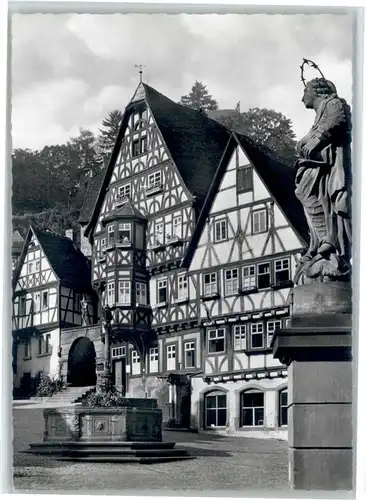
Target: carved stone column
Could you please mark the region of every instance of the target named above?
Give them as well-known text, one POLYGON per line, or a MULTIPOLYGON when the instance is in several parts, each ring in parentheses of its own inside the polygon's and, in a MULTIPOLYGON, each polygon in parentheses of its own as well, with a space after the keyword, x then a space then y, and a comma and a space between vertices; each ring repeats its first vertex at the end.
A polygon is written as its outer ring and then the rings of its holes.
POLYGON ((351 490, 353 482, 352 417, 352 353, 351 316, 352 306, 351 283, 328 282, 297 286, 293 291, 293 305, 291 323, 288 329, 277 331, 272 342, 274 356, 288 366, 288 396, 289 478, 290 486, 295 489, 351 490))

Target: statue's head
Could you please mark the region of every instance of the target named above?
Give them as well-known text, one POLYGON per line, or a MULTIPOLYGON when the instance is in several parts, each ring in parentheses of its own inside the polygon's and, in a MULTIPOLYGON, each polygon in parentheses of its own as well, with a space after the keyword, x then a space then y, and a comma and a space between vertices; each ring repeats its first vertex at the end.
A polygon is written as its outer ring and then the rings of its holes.
POLYGON ((314 108, 314 104, 316 100, 321 100, 326 98, 332 95, 337 95, 337 91, 335 85, 330 81, 324 78, 315 78, 307 83, 304 90, 304 94, 302 100, 306 108, 314 108))

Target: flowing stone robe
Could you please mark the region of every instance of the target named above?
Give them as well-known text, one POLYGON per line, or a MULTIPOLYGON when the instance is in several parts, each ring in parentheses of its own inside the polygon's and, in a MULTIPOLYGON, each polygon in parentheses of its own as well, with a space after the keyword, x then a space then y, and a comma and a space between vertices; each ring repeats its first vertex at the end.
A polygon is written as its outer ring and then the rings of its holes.
POLYGON ((349 260, 351 249, 351 209, 350 205, 351 171, 351 128, 350 109, 345 100, 339 98, 335 95, 331 95, 322 100, 317 111, 315 121, 310 131, 299 143, 300 158, 297 162, 296 188, 295 193, 299 200, 303 204, 310 231, 310 243, 308 251, 309 256, 314 256, 322 243, 329 243, 336 249, 339 256, 349 260), (303 146, 310 143, 318 145, 306 156, 302 151, 303 146))

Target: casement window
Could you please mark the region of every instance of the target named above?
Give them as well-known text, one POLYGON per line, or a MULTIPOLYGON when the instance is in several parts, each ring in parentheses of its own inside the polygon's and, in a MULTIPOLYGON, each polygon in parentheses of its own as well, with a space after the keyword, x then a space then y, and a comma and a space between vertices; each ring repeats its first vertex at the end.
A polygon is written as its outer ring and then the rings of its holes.
POLYGON ((178 239, 182 238, 182 218, 181 216, 177 216, 173 218, 173 227, 172 236, 178 238, 178 239))
POLYGON ((139 137, 139 138, 132 141, 132 157, 136 157, 140 155, 145 153, 147 150, 147 138, 145 137, 139 137))
POLYGON ((252 234, 256 234, 265 232, 268 230, 267 211, 265 208, 264 209, 260 209, 252 211, 252 234))
POLYGON ((105 253, 104 252, 106 248, 106 238, 102 238, 101 241, 101 253, 105 253))
POLYGON ((128 280, 119 280, 118 283, 118 303, 125 305, 130 305, 131 303, 131 282, 128 280))
POLYGON ((40 292, 36 292, 34 296, 34 312, 36 313, 40 312, 40 305, 41 297, 40 292))
POLYGON ((114 224, 110 224, 107 229, 108 239, 108 246, 110 246, 114 245, 115 241, 114 230, 114 224))
POLYGON ((221 220, 215 221, 215 242, 225 241, 228 237, 227 219, 223 219, 221 220))
POLYGON ((31 341, 30 339, 26 339, 24 343, 24 358, 31 358, 31 341))
POLYGON ((118 347, 113 347, 111 350, 111 356, 113 359, 125 357, 126 355, 126 347, 124 346, 120 346, 118 347))
POLYGON ((35 263, 35 271, 38 272, 40 271, 40 260, 36 260, 35 263))
POLYGON ((266 288, 270 287, 271 283, 270 263, 265 263, 261 264, 258 264, 257 269, 258 288, 260 289, 262 288, 266 288))
POLYGON ((162 175, 160 171, 159 171, 148 175, 148 180, 147 187, 149 188, 160 187, 162 183, 162 175))
POLYGON ((254 323, 252 324, 251 325, 251 347, 252 349, 256 349, 263 348, 264 346, 264 330, 263 323, 254 323))
POLYGON ((115 304, 115 283, 113 282, 108 282, 107 287, 107 304, 110 306, 114 306, 115 304))
POLYGON ((207 333, 208 335, 208 354, 222 353, 225 352, 226 345, 225 344, 225 335, 226 333, 225 328, 220 328, 216 329, 209 329, 207 333))
POLYGON ((147 305, 147 287, 146 283, 136 282, 136 305, 147 305))
POLYGON ((238 269, 230 269, 224 271, 224 275, 225 281, 224 280, 225 290, 225 294, 226 296, 238 294, 239 282, 239 280, 238 269))
POLYGON ((176 368, 176 346, 174 345, 168 345, 166 346, 167 358, 167 369, 168 371, 175 370, 176 368))
POLYGON ((279 426, 287 426, 288 424, 288 392, 287 388, 282 390, 279 393, 279 426))
POLYGON ((195 342, 186 342, 184 345, 184 364, 185 368, 191 368, 195 367, 195 342))
POLYGON ((33 262, 29 262, 27 267, 29 268, 27 270, 28 274, 32 274, 33 272, 33 262))
POLYGON ((187 300, 189 295, 188 292, 188 277, 185 275, 181 275, 183 276, 178 276, 178 292, 177 299, 182 301, 183 300, 187 300))
POLYGON ((120 243, 130 243, 131 241, 131 224, 129 223, 125 223, 119 222, 118 225, 118 231, 117 235, 118 239, 117 242, 120 243))
POLYGON ((124 184, 126 185, 119 186, 118 189, 118 198, 121 199, 126 198, 131 196, 131 184, 124 184))
POLYGON ((264 426, 264 392, 257 390, 250 390, 242 393, 241 396, 241 426, 264 426))
POLYGON ((271 343, 275 330, 280 329, 281 327, 281 320, 275 320, 271 321, 268 321, 267 324, 267 347, 270 347, 271 343))
POLYGON ((235 352, 236 351, 243 350, 247 349, 246 334, 246 325, 235 325, 233 328, 233 334, 234 341, 233 343, 235 352))
POLYGON ((20 297, 19 300, 19 316, 23 316, 26 315, 26 297, 20 297))
POLYGON ((41 335, 38 339, 38 347, 39 355, 46 354, 50 354, 51 350, 50 339, 51 341, 51 334, 44 334, 46 335, 41 335))
POLYGON ((48 291, 43 291, 42 294, 42 309, 48 309, 49 305, 49 302, 48 291))
POLYGON ((227 398, 226 394, 220 391, 213 391, 205 396, 205 427, 211 428, 214 427, 225 427, 227 423, 227 398))
POLYGON ((155 373, 159 371, 158 364, 158 347, 154 347, 149 349, 149 372, 151 373, 155 373))
POLYGON ((158 294, 158 304, 167 302, 167 279, 165 278, 163 279, 162 279, 157 282, 158 294))
POLYGON ((157 222, 155 225, 155 244, 159 245, 164 243, 165 237, 164 232, 165 234, 164 228, 165 230, 164 223, 162 222, 157 222))
POLYGON ((215 272, 213 273, 206 274, 203 276, 204 284, 204 296, 208 296, 216 294, 218 291, 217 277, 217 273, 215 272))
POLYGON ((249 266, 247 266, 243 267, 243 289, 248 289, 253 288, 257 286, 256 279, 256 267, 253 265, 249 266))
POLYGON ((137 350, 132 350, 131 352, 131 356, 132 374, 134 375, 138 375, 141 373, 141 369, 140 356, 137 350))
POLYGON ((290 262, 289 258, 284 259, 275 261, 275 282, 276 284, 280 284, 282 283, 290 280, 290 262))
POLYGON ((250 166, 240 166, 237 170, 237 190, 238 194, 247 192, 253 190, 253 168, 250 166))

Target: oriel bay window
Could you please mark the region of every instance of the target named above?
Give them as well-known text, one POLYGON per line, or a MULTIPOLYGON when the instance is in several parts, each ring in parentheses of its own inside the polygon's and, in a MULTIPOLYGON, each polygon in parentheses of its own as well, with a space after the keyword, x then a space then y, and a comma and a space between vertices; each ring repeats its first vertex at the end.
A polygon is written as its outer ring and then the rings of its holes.
POLYGON ((206 395, 204 400, 205 410, 205 427, 225 427, 227 422, 227 399, 226 394, 220 391, 213 391, 206 395))
POLYGON ((235 295, 238 293, 239 283, 238 269, 230 269, 224 271, 224 275, 225 281, 224 283, 225 287, 225 295, 229 296, 230 295, 235 295))
POLYGON ((281 320, 274 320, 272 321, 268 321, 267 324, 267 347, 269 348, 271 344, 272 339, 275 331, 276 330, 281 328, 281 320))
POLYGON ((168 345, 166 346, 167 358, 167 369, 168 371, 175 370, 176 368, 176 345, 174 344, 170 345, 168 345))
POLYGON ((162 279, 157 282, 158 294, 158 304, 166 303, 167 301, 167 279, 165 278, 163 279, 162 279))
POLYGON ((267 288, 270 287, 271 283, 270 263, 266 262, 268 263, 258 264, 258 277, 257 275, 258 281, 258 287, 259 289, 263 288, 267 288))
POLYGON ((146 283, 138 282, 136 282, 136 305, 147 305, 147 287, 146 283))
POLYGON ((264 333, 264 328, 263 323, 252 323, 251 326, 251 348, 254 349, 259 349, 264 347, 264 339, 263 341, 264 333))
POLYGON ((226 332, 225 328, 219 328, 215 329, 209 329, 207 333, 208 353, 211 354, 221 353, 225 352, 226 345, 225 344, 225 340, 226 332))
POLYGON ((260 391, 256 390, 251 390, 241 393, 241 426, 264 426, 264 393, 260 391))
POLYGON ((214 295, 218 293, 217 274, 216 272, 212 273, 204 274, 203 278, 204 292, 204 296, 209 296, 214 295))
POLYGON ((191 368, 195 367, 195 342, 186 342, 184 345, 184 364, 185 368, 191 368))
POLYGON ((107 228, 107 242, 108 246, 113 246, 115 242, 115 238, 114 231, 115 229, 114 224, 110 224, 107 228))
POLYGON ((130 244, 131 242, 131 224, 129 223, 125 223, 119 222, 118 225, 117 239, 117 243, 122 244, 130 244))
POLYGON ((234 345, 234 349, 235 351, 248 349, 247 348, 246 337, 246 325, 235 325, 233 328, 234 345))
POLYGON ((118 283, 118 303, 124 305, 130 305, 131 303, 131 282, 128 280, 119 280, 118 283))

